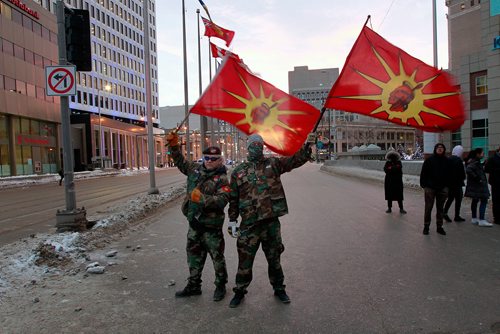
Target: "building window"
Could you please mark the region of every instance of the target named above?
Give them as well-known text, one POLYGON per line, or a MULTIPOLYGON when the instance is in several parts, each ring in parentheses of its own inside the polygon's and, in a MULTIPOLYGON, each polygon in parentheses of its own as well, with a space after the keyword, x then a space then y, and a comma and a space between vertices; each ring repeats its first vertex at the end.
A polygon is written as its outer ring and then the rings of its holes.
POLYGON ((488 93, 487 80, 487 76, 485 75, 481 76, 479 76, 475 78, 475 89, 476 95, 485 95, 488 93))
POLYGON ((472 137, 475 138, 484 138, 488 137, 488 119, 480 119, 476 120, 472 120, 472 137))
POLYGON ((459 129, 458 131, 452 132, 451 135, 451 143, 452 147, 463 144, 462 143, 461 136, 461 132, 459 129))

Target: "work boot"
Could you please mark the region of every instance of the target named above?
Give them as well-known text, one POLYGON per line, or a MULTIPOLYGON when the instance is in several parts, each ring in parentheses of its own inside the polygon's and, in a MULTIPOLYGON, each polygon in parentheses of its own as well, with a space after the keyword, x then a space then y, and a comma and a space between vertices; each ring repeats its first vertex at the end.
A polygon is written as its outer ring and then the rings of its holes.
POLYGON ((429 224, 424 224, 423 234, 426 235, 430 234, 429 233, 429 224))
POLYGON ((459 216, 455 216, 454 221, 457 222, 464 222, 465 220, 465 219, 459 216))
POLYGON ((183 298, 192 296, 197 295, 201 295, 202 291, 201 292, 201 287, 197 286, 193 286, 188 284, 183 290, 178 291, 175 293, 175 297, 179 298, 183 298))
POLYGON ((393 212, 392 211, 392 210, 393 209, 389 208, 384 212, 389 213, 393 212))
POLYGON ((243 300, 245 296, 244 293, 238 292, 236 292, 234 296, 230 302, 229 307, 231 308, 235 308, 240 305, 241 301, 243 300))
POLYGON ((445 215, 444 213, 443 218, 446 222, 452 222, 451 218, 446 214, 445 215))
POLYGON ((274 294, 282 303, 286 304, 290 303, 290 299, 288 295, 286 294, 285 290, 281 289, 282 290, 276 290, 275 289, 274 294))
POLYGON ((226 291, 225 285, 218 285, 220 286, 216 286, 213 297, 213 301, 220 301, 225 297, 226 291))
POLYGON ((444 227, 437 227, 436 233, 437 232, 438 234, 445 235, 446 235, 446 233, 444 229, 442 228, 444 227))

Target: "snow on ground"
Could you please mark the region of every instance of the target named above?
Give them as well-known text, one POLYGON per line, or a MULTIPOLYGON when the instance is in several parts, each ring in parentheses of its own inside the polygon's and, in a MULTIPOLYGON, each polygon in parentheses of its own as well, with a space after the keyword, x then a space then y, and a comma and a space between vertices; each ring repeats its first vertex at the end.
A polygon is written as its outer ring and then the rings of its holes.
MULTIPOLYGON (((149 213, 184 193, 184 186, 173 187, 161 194, 149 195, 145 196, 142 194, 110 209, 90 230, 83 232, 71 232, 55 234, 40 234, 0 247, 0 306, 2 302, 1 296, 10 291, 21 289, 28 284, 34 284, 42 278, 53 275, 59 275, 76 270, 86 259, 86 253, 99 245, 109 242, 116 235, 132 227, 149 213)), ((0 188, 11 187, 23 187, 43 183, 58 181, 59 175, 52 175, 3 178, 0 182, 0 188)), ((147 169, 139 170, 99 171, 75 173, 75 179, 79 178, 100 177, 112 175, 119 176, 124 176, 147 172, 147 169)))

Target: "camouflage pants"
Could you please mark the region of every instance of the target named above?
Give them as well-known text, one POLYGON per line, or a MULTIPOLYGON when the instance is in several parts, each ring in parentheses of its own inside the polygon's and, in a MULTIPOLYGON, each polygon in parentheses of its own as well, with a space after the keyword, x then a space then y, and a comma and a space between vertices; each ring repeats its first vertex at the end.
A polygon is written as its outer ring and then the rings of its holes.
POLYGON ((215 273, 215 285, 223 285, 227 283, 227 272, 224 254, 225 244, 223 233, 221 229, 208 229, 204 228, 196 229, 189 227, 187 238, 187 245, 186 249, 187 253, 187 260, 190 272, 189 285, 199 287, 202 281, 201 279, 202 273, 207 256, 207 252, 212 259, 215 273))
POLYGON ((236 286, 233 290, 237 292, 245 293, 252 280, 252 268, 256 253, 261 245, 268 263, 268 275, 271 284, 275 290, 284 289, 284 277, 280 261, 281 254, 284 250, 284 246, 282 242, 280 223, 277 217, 257 222, 251 226, 242 226, 239 237, 237 241, 237 247, 239 260, 238 269, 236 277, 236 286))

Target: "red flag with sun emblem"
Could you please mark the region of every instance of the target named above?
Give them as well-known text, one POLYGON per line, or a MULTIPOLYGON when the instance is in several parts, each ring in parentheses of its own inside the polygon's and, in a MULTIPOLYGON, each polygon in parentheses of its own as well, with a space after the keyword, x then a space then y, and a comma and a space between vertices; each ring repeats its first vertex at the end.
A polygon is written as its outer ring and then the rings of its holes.
POLYGON ((320 114, 319 110, 307 103, 284 92, 249 72, 246 66, 240 62, 234 57, 228 56, 224 61, 219 69, 217 74, 203 94, 191 109, 191 112, 198 114, 223 120, 234 125, 240 130, 248 135, 257 133, 262 136, 266 145, 275 152, 286 156, 293 155, 303 144, 319 118, 320 114))
POLYGON ((230 45, 233 38, 234 38, 235 32, 230 30, 225 29, 217 25, 210 20, 207 19, 202 17, 202 20, 205 26, 205 31, 204 35, 208 37, 216 37, 221 39, 225 41, 226 43, 226 47, 230 45))
POLYGON ((459 87, 454 84, 451 75, 426 64, 386 41, 379 35, 365 26, 362 30, 347 59, 341 74, 332 88, 325 104, 326 108, 348 111, 367 115, 402 125, 409 126, 432 132, 457 129, 463 124, 465 116, 463 104, 460 94, 459 87))

